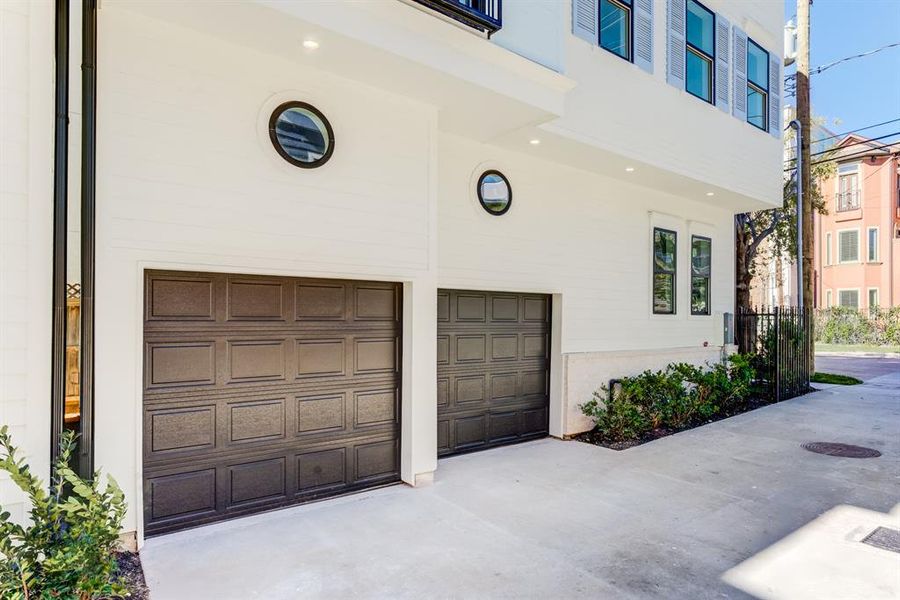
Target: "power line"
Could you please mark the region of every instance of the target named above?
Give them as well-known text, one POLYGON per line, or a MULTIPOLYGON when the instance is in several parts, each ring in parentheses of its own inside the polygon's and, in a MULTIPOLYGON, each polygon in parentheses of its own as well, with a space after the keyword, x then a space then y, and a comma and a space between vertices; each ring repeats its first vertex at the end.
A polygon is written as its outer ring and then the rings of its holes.
MULTIPOLYGON (((854 146, 861 145, 900 135, 900 131, 899 131, 873 138, 869 138, 865 140, 844 145, 839 148, 834 147, 811 154, 810 157, 814 157, 833 152, 839 152, 844 149, 854 146)), ((797 159, 795 157, 787 159, 789 161, 793 161, 797 159)), ((887 146, 891 146, 895 143, 886 144, 887 146)))
POLYGON ((884 50, 896 47, 900 47, 900 42, 895 42, 881 47, 874 50, 843 58, 815 69, 811 71, 811 74, 817 74, 837 65, 851 60, 876 54, 884 50))
POLYGON ((891 120, 876 124, 856 129, 842 133, 836 134, 813 141, 811 144, 814 144, 831 139, 844 137, 851 134, 870 129, 878 127, 900 121, 900 118, 896 118, 891 120))
MULTIPOLYGON (((839 64, 852 60, 873 55, 888 49, 896 47, 900 47, 900 42, 895 42, 870 51, 842 58, 827 64, 811 69, 810 70, 810 75, 818 74, 839 64)), ((796 73, 785 75, 785 81, 796 79, 796 73)))
MULTIPOLYGON (((810 166, 814 166, 818 164, 840 160, 842 161, 863 156, 873 151, 881 150, 892 147, 896 144, 887 143, 879 146, 855 153, 827 159, 822 159, 810 162, 810 166)), ((783 172, 787 172, 795 170, 795 167, 786 167, 783 172)))

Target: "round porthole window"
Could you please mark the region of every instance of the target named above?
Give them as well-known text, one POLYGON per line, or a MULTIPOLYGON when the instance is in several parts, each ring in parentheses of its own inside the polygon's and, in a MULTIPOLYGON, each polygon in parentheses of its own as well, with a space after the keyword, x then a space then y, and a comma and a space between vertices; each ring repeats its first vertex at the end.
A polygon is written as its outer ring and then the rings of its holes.
POLYGON ((490 214, 499 216, 507 212, 511 206, 512 198, 512 192, 510 184, 504 175, 498 171, 494 170, 488 170, 483 173, 478 180, 477 189, 477 193, 479 201, 482 207, 490 214))
POLYGON ((275 109, 269 121, 269 132, 271 141, 279 154, 290 163, 301 168, 314 168, 320 166, 330 159, 334 146, 334 135, 330 124, 323 114, 314 107, 304 102, 293 101, 282 104, 275 109))

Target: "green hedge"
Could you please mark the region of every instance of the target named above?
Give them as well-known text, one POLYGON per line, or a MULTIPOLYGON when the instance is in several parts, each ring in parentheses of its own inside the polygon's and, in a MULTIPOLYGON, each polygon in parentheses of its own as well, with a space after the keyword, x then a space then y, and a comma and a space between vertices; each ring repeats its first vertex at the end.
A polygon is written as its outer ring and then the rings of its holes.
POLYGON ((660 371, 646 371, 639 375, 622 379, 621 388, 609 400, 609 388, 603 387, 594 394, 593 399, 581 406, 582 411, 594 421, 597 430, 609 441, 622 441, 638 439, 656 428, 681 429, 705 422, 718 415, 738 412, 745 407, 751 393, 755 372, 749 355, 734 354, 727 361, 702 368, 686 363, 674 363, 660 371))
POLYGON ((816 311, 815 324, 815 341, 830 344, 863 344, 881 346, 893 346, 900 345, 900 307, 894 307, 889 309, 877 308, 865 311, 849 307, 833 307, 816 311))

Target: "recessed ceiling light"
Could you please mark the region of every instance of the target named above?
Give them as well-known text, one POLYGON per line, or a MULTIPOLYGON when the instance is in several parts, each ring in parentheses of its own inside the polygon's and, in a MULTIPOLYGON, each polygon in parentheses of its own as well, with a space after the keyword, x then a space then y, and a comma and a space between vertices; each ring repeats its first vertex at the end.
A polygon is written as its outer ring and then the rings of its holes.
POLYGON ((316 41, 311 39, 307 39, 302 42, 303 47, 310 50, 314 50, 319 48, 319 43, 316 41))
POLYGON ((626 167, 625 170, 627 172, 634 172, 635 168, 633 167, 626 167))
POLYGON ((540 139, 532 139, 528 142, 532 145, 538 145, 541 143, 540 139))
POLYGON ((706 191, 706 196, 708 196, 710 197, 715 195, 715 193, 711 191, 707 192, 706 191))

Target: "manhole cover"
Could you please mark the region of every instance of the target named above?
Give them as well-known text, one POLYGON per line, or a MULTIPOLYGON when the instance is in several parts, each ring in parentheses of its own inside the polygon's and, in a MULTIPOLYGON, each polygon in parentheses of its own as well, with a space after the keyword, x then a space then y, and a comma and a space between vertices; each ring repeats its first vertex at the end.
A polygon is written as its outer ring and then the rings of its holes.
POLYGON ((802 448, 815 453, 838 457, 855 458, 870 458, 882 456, 878 450, 870 448, 847 444, 830 442, 811 442, 802 444, 802 448))
POLYGON ((900 530, 883 527, 878 527, 863 539, 862 542, 875 547, 898 553, 900 553, 900 530))

